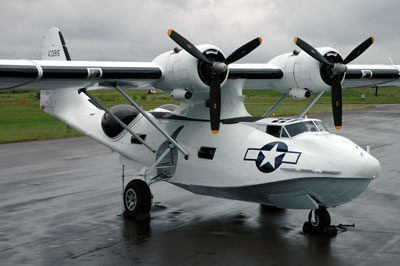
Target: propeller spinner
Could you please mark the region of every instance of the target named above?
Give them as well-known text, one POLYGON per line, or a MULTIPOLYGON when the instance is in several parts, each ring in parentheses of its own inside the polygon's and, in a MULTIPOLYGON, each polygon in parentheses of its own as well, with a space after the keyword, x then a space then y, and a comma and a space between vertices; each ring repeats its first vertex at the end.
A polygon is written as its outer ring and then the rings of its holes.
POLYGON ((374 41, 374 37, 371 36, 362 43, 355 48, 350 53, 342 62, 334 63, 327 59, 322 55, 313 47, 301 39, 295 36, 294 40, 295 44, 299 46, 302 50, 321 63, 322 65, 321 69, 326 69, 323 71, 329 71, 329 73, 324 73, 331 77, 332 81, 332 85, 331 89, 332 95, 332 107, 334 122, 336 129, 341 129, 342 125, 342 96, 341 77, 340 75, 345 73, 347 69, 346 65, 355 59, 371 46, 374 41))
POLYGON ((210 71, 209 72, 211 76, 209 100, 208 102, 210 110, 210 118, 211 130, 213 134, 217 134, 219 131, 220 122, 221 104, 221 88, 220 83, 219 74, 226 72, 228 68, 227 66, 232 63, 242 58, 248 54, 260 45, 262 41, 261 37, 258 37, 243 45, 230 54, 223 62, 219 62, 214 60, 212 61, 208 58, 201 52, 189 41, 181 35, 173 30, 169 28, 168 33, 169 37, 176 42, 179 46, 185 50, 190 54, 208 66, 210 71))

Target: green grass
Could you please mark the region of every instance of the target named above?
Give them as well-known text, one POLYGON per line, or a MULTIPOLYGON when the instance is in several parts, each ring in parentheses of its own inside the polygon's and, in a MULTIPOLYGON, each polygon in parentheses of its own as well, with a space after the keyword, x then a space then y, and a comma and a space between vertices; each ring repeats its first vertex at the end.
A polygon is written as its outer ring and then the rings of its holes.
MULTIPOLYGON (((7 93, 3 91, 0 95, 0 143, 48 139, 78 136, 81 134, 73 130, 40 110, 37 92, 7 93)), ((343 90, 343 95, 344 109, 366 108, 373 104, 381 104, 400 103, 400 88, 379 88, 379 97, 375 97, 375 89, 367 88, 363 89, 351 89, 343 90), (361 100, 361 94, 365 94, 365 100, 361 100)), ((272 104, 276 102, 282 94, 274 91, 252 90, 245 90, 243 95, 246 95, 245 103, 248 110, 253 116, 262 116, 272 104)), ((146 110, 149 110, 166 103, 172 103, 179 104, 179 102, 172 100, 169 95, 161 93, 148 95, 144 89, 137 91, 128 91, 128 94, 140 105, 146 110)), ((274 112, 274 116, 285 116, 298 114, 310 100, 295 100, 288 98, 274 112)), ((92 94, 108 107, 126 102, 118 92, 109 90, 93 91, 92 94)), ((308 113, 331 112, 330 93, 325 93, 308 113)))

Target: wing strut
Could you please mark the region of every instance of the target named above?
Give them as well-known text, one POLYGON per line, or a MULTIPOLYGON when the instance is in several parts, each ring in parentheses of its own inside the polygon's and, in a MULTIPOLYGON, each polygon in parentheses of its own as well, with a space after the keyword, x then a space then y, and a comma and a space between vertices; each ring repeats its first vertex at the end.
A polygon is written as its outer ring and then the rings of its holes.
POLYGON ((148 114, 135 102, 126 94, 124 90, 121 89, 118 85, 114 84, 113 86, 132 106, 136 108, 136 110, 144 116, 160 133, 178 149, 184 156, 185 160, 187 160, 189 155, 188 154, 182 147, 182 146, 177 143, 168 133, 158 126, 148 114))
POLYGON ((314 98, 304 109, 297 117, 297 118, 301 118, 305 116, 305 115, 311 108, 319 99, 324 93, 324 91, 320 91, 322 92, 319 92, 317 96, 314 97, 314 98))
POLYGON ((290 93, 286 93, 284 94, 283 94, 281 98, 262 116, 265 118, 266 118, 278 107, 289 94, 290 93))
POLYGON ((86 88, 84 88, 78 90, 78 93, 83 93, 90 98, 90 102, 94 105, 100 109, 104 110, 105 112, 111 116, 114 120, 120 124, 120 126, 126 130, 132 135, 141 143, 147 147, 151 152, 155 153, 156 151, 150 147, 147 143, 143 141, 143 139, 131 130, 127 125, 111 112, 95 98, 90 94, 87 92, 86 88))

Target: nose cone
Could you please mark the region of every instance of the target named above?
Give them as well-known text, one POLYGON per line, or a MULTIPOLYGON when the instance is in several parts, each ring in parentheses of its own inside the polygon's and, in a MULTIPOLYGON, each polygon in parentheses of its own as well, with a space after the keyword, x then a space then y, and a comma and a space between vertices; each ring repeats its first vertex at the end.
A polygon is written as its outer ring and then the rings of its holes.
POLYGON ((337 177, 342 178, 354 178, 373 179, 379 177, 380 171, 381 169, 379 161, 355 143, 343 137, 335 135, 327 135, 318 137, 314 136, 312 140, 303 138, 301 139, 303 147, 299 148, 298 150, 304 151, 303 162, 306 157, 310 158, 302 167, 311 169, 318 168, 327 172, 337 172, 337 177))
POLYGON ((379 177, 381 168, 378 160, 359 146, 352 142, 336 146, 341 146, 341 152, 337 151, 337 155, 334 159, 338 164, 344 177, 354 178, 373 179, 379 177))
POLYGON ((360 162, 359 171, 359 177, 372 178, 378 178, 380 174, 381 168, 379 161, 376 158, 365 152, 364 153, 366 158, 360 162))
POLYGON ((372 179, 379 177, 381 168, 378 160, 366 151, 352 141, 346 140, 348 141, 339 141, 334 143, 336 147, 341 149, 337 151, 337 155, 335 159, 341 166, 342 170, 342 174, 347 177, 355 178, 359 178, 372 179))

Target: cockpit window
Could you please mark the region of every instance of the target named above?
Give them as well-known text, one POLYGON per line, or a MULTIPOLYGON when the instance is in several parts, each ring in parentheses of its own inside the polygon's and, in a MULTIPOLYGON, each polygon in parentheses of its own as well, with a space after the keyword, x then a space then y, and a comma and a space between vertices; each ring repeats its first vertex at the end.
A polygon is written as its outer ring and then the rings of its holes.
POLYGON ((289 136, 285 128, 283 126, 281 133, 281 137, 285 137, 288 138, 289 136))
POLYGON ((316 120, 314 121, 320 132, 321 131, 328 131, 326 127, 321 121, 316 120))
POLYGON ((304 122, 300 122, 288 125, 285 126, 286 129, 291 137, 293 137, 299 134, 306 132, 317 132, 319 131, 317 127, 313 122, 314 121, 306 121, 304 122))
POLYGON ((281 133, 281 126, 272 125, 268 125, 266 130, 266 134, 267 133, 275 137, 279 138, 281 133))
POLYGON ((317 132, 318 130, 316 126, 313 121, 307 121, 303 123, 306 125, 306 126, 309 132, 317 132))
POLYGON ((316 120, 310 120, 308 121, 298 121, 284 126, 282 125, 267 125, 266 128, 266 133, 267 133, 277 138, 286 138, 293 137, 299 134, 306 132, 326 132, 328 131, 322 121, 316 120))

